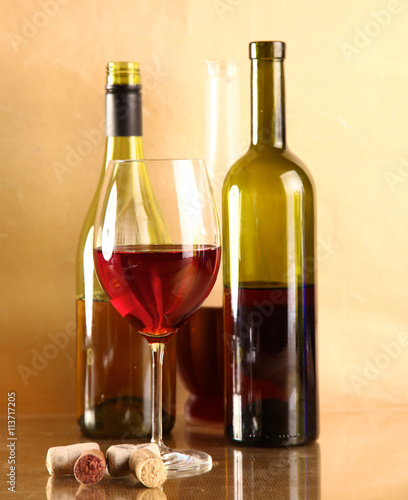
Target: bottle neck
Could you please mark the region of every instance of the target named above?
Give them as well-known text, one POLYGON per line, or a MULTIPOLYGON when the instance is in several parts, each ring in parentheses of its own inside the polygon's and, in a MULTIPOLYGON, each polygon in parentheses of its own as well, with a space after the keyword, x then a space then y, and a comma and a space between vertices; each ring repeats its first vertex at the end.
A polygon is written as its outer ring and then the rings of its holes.
POLYGON ((239 80, 239 62, 227 60, 213 60, 207 62, 206 99, 206 115, 205 148, 204 159, 211 174, 221 167, 225 177, 226 170, 238 159, 240 152, 240 125, 239 80))
POLYGON ((143 157, 142 132, 142 110, 141 89, 141 85, 115 84, 109 84, 109 79, 106 88, 106 139, 104 165, 100 181, 101 183, 110 160, 138 159, 143 157))
POLYGON ((141 136, 110 136, 106 137, 105 154, 105 161, 104 159, 105 171, 108 166, 110 160, 138 159, 143 158, 143 145, 141 136))
POLYGON ((283 65, 283 59, 252 59, 251 66, 251 113, 252 117, 251 132, 252 146, 260 150, 275 148, 281 150, 286 150, 285 109, 284 74, 283 65))
POLYGON ((108 84, 106 87, 106 137, 142 136, 142 112, 141 85, 108 84))

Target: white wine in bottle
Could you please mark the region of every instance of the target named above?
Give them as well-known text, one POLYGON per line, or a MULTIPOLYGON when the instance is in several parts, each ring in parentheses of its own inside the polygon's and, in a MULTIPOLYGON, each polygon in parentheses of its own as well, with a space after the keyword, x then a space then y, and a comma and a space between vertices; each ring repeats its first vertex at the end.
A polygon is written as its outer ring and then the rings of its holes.
POLYGON ((314 185, 306 166, 286 148, 283 62, 285 55, 285 44, 281 42, 255 42, 250 44, 252 91, 252 140, 248 152, 234 164, 227 175, 223 188, 224 335, 226 388, 226 435, 235 443, 253 446, 281 446, 302 444, 315 440, 318 435, 318 401, 316 349, 315 276, 314 185))
MULTIPOLYGON (((106 103, 106 141, 104 162, 98 185, 82 228, 77 251, 76 299, 77 307, 77 409, 78 425, 84 434, 95 437, 137 438, 148 436, 151 432, 151 353, 148 345, 140 334, 130 326, 128 321, 117 312, 100 286, 95 273, 93 258, 93 227, 100 190, 110 160, 143 158, 142 139, 142 107, 139 63, 130 62, 109 62, 107 68, 106 103)), ((176 402, 176 340, 172 338, 168 344, 164 363, 163 408, 163 432, 168 433, 174 425, 176 402)), ((166 228, 162 226, 163 240, 166 240, 166 228)), ((144 185, 149 188, 148 179, 143 179, 144 185)))

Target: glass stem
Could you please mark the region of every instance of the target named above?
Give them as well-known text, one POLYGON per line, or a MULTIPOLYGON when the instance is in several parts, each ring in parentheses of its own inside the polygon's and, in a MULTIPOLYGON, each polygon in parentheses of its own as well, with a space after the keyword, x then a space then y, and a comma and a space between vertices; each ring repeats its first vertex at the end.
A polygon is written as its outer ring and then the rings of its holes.
POLYGON ((152 433, 151 442, 157 444, 161 448, 164 446, 162 440, 162 373, 163 359, 165 344, 156 342, 154 343, 149 343, 152 354, 152 409, 151 413, 152 417, 152 433))

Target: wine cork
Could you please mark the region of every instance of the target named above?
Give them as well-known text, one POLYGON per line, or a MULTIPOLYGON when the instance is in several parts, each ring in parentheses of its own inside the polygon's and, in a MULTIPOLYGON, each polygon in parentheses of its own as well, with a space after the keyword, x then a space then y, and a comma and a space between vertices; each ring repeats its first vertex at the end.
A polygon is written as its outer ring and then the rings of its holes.
POLYGON ((163 484, 167 476, 167 471, 162 459, 149 449, 139 449, 132 453, 129 459, 129 468, 133 475, 146 487, 153 488, 157 487, 163 484))
POLYGON ((98 449, 92 449, 83 451, 75 463, 74 468, 74 474, 77 481, 83 484, 95 484, 102 480, 106 469, 106 462, 104 454, 98 449))
POLYGON ((106 455, 107 463, 109 472, 112 477, 121 477, 131 475, 129 468, 129 459, 132 453, 140 449, 148 449, 160 457, 160 453, 158 445, 154 443, 145 443, 137 445, 129 444, 124 444, 114 445, 108 448, 106 455))
POLYGON ((45 464, 50 475, 55 476, 67 474, 73 474, 73 468, 76 461, 78 459, 82 452, 88 449, 101 449, 97 443, 78 443, 73 445, 53 447, 48 450, 45 464))

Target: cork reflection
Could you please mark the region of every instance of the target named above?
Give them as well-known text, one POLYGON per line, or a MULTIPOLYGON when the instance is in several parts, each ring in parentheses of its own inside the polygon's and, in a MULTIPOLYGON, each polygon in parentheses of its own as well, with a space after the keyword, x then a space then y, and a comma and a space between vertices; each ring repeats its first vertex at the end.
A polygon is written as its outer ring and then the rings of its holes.
POLYGON ((100 483, 93 485, 87 485, 79 484, 77 480, 72 476, 67 475, 63 476, 55 476, 49 477, 46 487, 46 496, 47 500, 141 500, 166 500, 167 497, 162 488, 147 488, 142 485, 132 476, 117 478, 111 478, 107 473, 104 478, 100 483))

